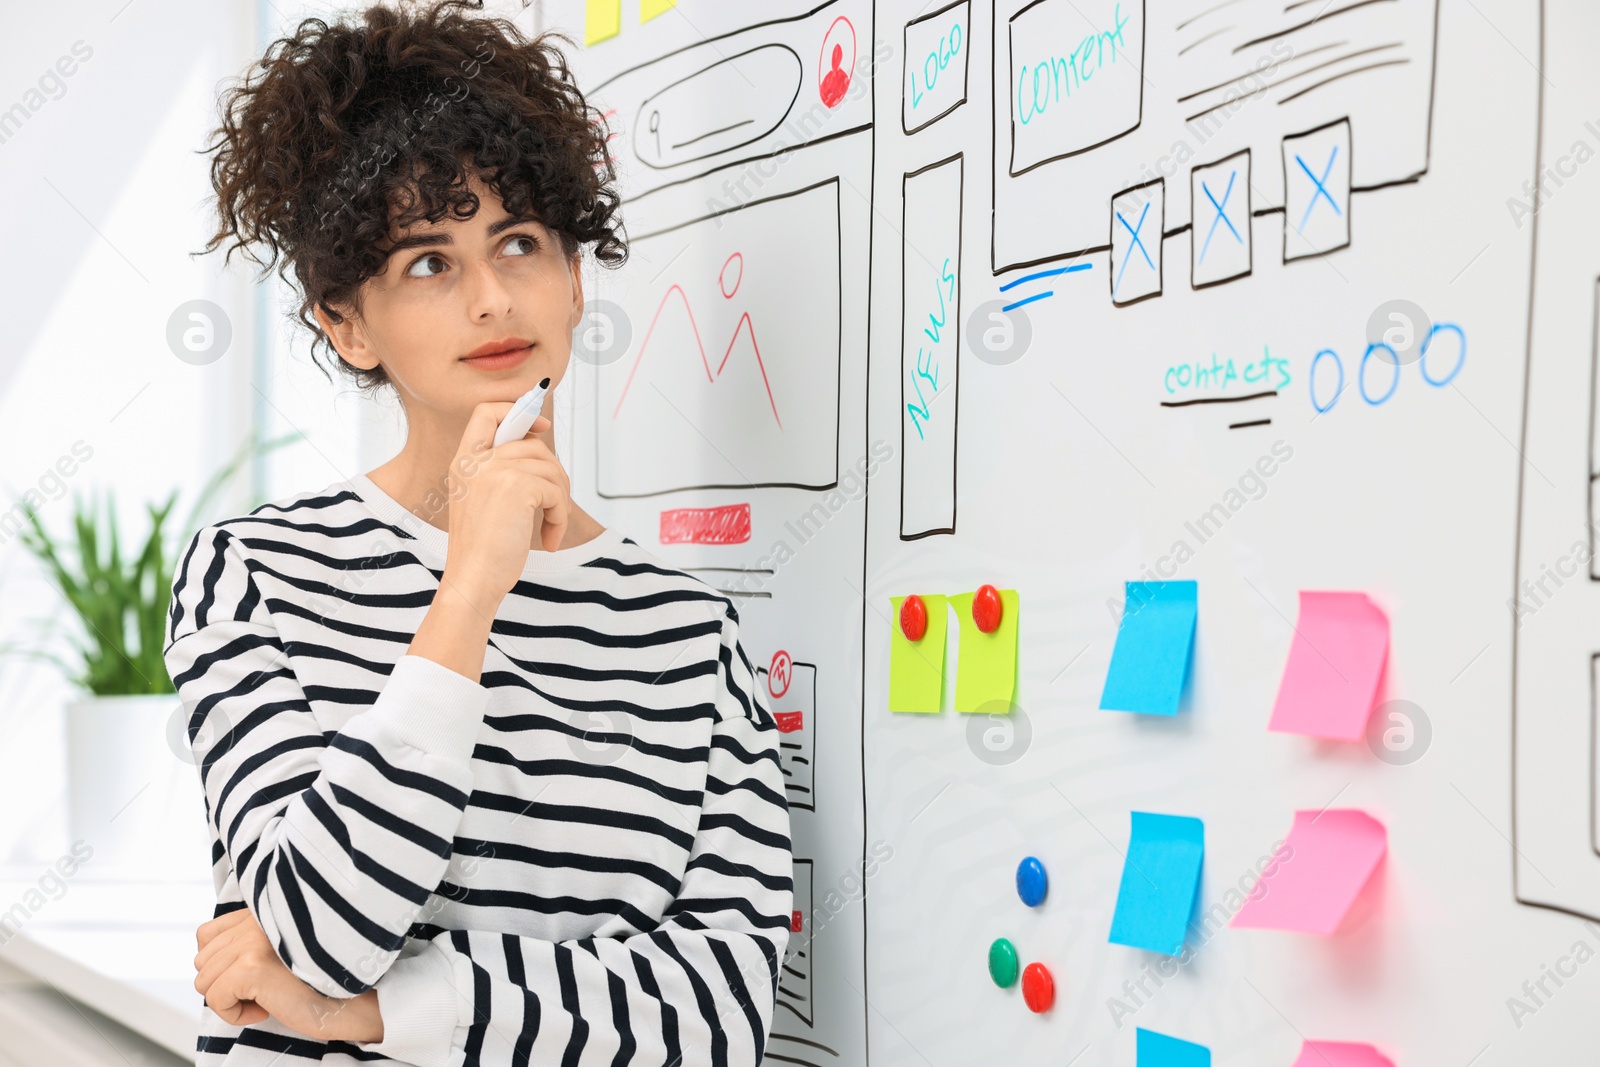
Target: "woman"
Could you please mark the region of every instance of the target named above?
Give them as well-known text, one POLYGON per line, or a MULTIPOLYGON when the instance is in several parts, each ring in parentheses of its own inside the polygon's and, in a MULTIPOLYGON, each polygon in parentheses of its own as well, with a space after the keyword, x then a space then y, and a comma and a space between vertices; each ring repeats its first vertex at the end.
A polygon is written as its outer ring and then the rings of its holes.
POLYGON ((492 446, 512 402, 546 377, 561 382, 582 307, 581 248, 612 266, 625 258, 604 134, 553 45, 445 2, 414 13, 372 7, 355 26, 306 19, 227 100, 213 170, 221 224, 209 246, 265 244, 294 267, 302 299, 341 369, 365 389, 393 388, 408 420, 405 447, 383 466, 203 528, 186 547, 174 583, 165 652, 205 788, 218 906, 197 934, 196 987, 205 997, 198 1063, 614 1064, 754 1065, 762 1059, 790 926, 792 879, 788 816, 774 722, 742 644, 733 603, 582 511, 554 449, 550 404, 525 439, 492 446))

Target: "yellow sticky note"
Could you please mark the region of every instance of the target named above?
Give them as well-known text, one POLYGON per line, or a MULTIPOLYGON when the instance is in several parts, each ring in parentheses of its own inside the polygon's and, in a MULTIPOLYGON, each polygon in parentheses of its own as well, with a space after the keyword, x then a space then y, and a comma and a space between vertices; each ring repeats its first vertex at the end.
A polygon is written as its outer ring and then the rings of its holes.
POLYGON ((899 622, 901 606, 906 597, 892 597, 889 711, 939 713, 941 705, 947 622, 947 598, 941 595, 921 595, 928 614, 927 630, 919 641, 913 643, 905 637, 899 622))
POLYGON ((959 620, 959 647, 954 705, 957 712, 978 712, 992 714, 1006 714, 1010 712, 1015 689, 1019 603, 1018 592, 1013 589, 999 590, 1002 606, 1000 625, 991 633, 980 632, 972 617, 973 593, 964 593, 948 598, 959 620))
POLYGON ((618 35, 621 28, 621 16, 622 0, 586 0, 585 45, 589 46, 618 35))
POLYGON ((675 7, 677 0, 640 0, 640 22, 644 23, 675 7))

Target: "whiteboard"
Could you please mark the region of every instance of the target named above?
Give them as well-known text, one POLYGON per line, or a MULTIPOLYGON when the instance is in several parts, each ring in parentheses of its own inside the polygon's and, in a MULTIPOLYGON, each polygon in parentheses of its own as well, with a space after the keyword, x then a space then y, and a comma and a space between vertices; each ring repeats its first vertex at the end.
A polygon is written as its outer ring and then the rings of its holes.
MULTIPOLYGON (((1216 1064, 1289 1065, 1306 1039, 1371 1043, 1399 1065, 1568 1063, 1600 1042, 1600 789, 1596 789, 1600 571, 1594 552, 1600 282, 1600 76, 1591 60, 1600 12, 1571 0, 958 0, 739 4, 686 0, 648 21, 626 0, 621 33, 574 56, 580 81, 611 127, 635 257, 624 270, 587 275, 593 330, 559 396, 575 493, 599 517, 737 598, 747 644, 783 720, 802 930, 784 967, 768 1059, 799 1064, 1133 1064, 1138 1026, 1209 1046, 1216 1064), (1194 816, 1206 825, 1201 912, 1249 881, 1301 809, 1362 808, 1387 827, 1388 856, 1334 936, 1226 928, 1191 937, 1185 965, 1107 941, 1134 810, 1194 816), (1266 731, 1303 589, 1366 591, 1392 625, 1380 709, 1405 711, 1416 746, 1396 753, 1266 731), (887 712, 891 596, 968 593, 984 582, 1019 591, 1021 610, 1016 701, 1005 717, 953 711, 954 635, 940 714, 887 712), (1198 618, 1184 708, 1171 718, 1099 710, 1126 581, 1197 581, 1198 618), (987 946, 1002 935, 1055 975, 1055 1006, 1037 1015, 986 973, 987 946), (1022 905, 1013 875, 1031 854, 1051 875, 1044 905, 1022 905)), ((583 3, 551 0, 541 20, 582 40, 583 3)))

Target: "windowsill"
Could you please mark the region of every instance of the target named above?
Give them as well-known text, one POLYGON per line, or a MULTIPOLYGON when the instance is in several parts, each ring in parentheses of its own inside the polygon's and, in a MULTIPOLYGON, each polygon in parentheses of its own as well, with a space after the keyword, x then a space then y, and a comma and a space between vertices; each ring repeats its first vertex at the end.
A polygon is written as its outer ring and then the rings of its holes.
POLYGON ((17 908, 40 899, 37 868, 0 867, 0 909, 0 918, 9 920, 0 930, 0 958, 193 1063, 202 1000, 193 988, 194 929, 211 917, 215 898, 210 881, 134 882, 94 877, 87 868, 66 881, 66 891, 28 914, 17 933, 17 908))

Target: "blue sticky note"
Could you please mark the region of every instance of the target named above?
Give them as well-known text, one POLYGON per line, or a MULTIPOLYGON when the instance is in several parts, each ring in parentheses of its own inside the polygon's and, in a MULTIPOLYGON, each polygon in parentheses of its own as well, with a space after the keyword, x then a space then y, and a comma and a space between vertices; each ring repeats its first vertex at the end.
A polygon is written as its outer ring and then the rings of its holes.
POLYGON ((1125 605, 1100 703, 1101 709, 1164 715, 1176 715, 1187 674, 1197 615, 1197 582, 1191 581, 1127 582, 1125 605))
POLYGON ((1211 1057, 1209 1048, 1142 1028, 1137 1028, 1136 1039, 1136 1067, 1210 1067, 1211 1057))
POLYGON ((1171 956, 1180 955, 1198 891, 1204 851, 1204 823, 1199 818, 1132 811, 1132 828, 1109 938, 1110 942, 1141 948, 1171 956))

